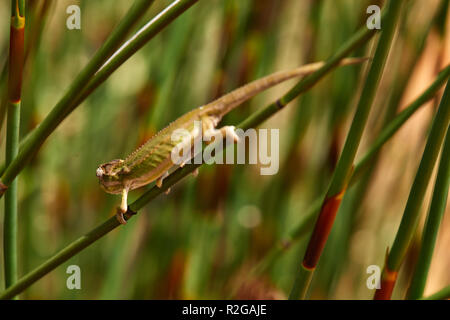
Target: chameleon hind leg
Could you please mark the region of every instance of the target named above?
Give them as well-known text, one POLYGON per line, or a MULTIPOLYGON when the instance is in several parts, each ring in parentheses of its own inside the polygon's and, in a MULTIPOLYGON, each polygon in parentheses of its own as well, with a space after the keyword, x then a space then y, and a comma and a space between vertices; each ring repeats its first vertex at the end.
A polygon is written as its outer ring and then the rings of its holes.
POLYGON ((124 214, 128 211, 127 198, 129 190, 128 188, 124 188, 122 191, 122 195, 121 204, 117 209, 116 217, 118 221, 122 224, 126 224, 127 223, 124 217, 124 214))

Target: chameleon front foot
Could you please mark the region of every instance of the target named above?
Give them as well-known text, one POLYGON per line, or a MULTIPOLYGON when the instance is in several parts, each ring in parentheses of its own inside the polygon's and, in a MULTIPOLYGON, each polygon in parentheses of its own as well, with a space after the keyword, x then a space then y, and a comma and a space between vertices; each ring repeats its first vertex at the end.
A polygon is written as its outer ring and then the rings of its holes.
POLYGON ((127 201, 128 189, 126 188, 125 187, 122 191, 122 198, 120 207, 117 208, 117 210, 116 217, 120 224, 125 224, 127 223, 124 217, 124 214, 127 212, 128 208, 127 201))

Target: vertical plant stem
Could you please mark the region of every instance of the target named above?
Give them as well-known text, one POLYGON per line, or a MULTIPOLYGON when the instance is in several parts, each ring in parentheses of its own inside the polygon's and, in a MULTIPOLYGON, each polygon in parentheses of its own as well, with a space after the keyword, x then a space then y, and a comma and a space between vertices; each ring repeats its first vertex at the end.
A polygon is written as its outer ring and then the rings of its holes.
POLYGON ((417 263, 409 290, 408 299, 420 299, 423 295, 428 274, 436 241, 440 225, 444 216, 448 195, 450 179, 450 131, 448 128, 443 149, 440 160, 440 162, 431 203, 423 234, 421 247, 417 263))
MULTIPOLYGON (((6 151, 5 153, 6 163, 10 163, 18 153, 21 96, 22 76, 24 56, 25 5, 24 0, 11 0, 12 9, 11 16, 10 37, 9 60, 8 94, 7 115, 6 151)), ((4 231, 4 259, 5 287, 7 288, 14 284, 17 280, 17 179, 14 179, 6 191, 5 200, 4 231)))
POLYGON ((403 1, 399 0, 395 1, 389 1, 385 19, 382 20, 382 32, 377 47, 373 61, 368 74, 354 118, 343 149, 335 170, 328 190, 322 205, 320 213, 315 225, 314 230, 307 247, 305 255, 300 267, 292 289, 289 298, 290 299, 304 298, 306 294, 319 259, 324 248, 332 227, 343 196, 352 173, 354 160, 366 123, 387 58, 395 32, 397 23, 399 19, 403 1))
POLYGON ((450 120, 450 84, 447 80, 446 88, 438 110, 433 120, 430 131, 420 164, 415 177, 402 218, 398 231, 391 249, 386 258, 381 284, 381 288, 376 291, 374 299, 390 299, 396 280, 399 269, 408 249, 420 218, 420 211, 422 202, 436 161, 450 120))

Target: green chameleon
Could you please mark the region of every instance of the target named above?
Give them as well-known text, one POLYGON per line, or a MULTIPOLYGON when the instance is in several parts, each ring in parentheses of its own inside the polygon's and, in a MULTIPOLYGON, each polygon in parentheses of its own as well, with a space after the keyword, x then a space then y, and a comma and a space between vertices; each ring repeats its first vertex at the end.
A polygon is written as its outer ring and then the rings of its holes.
MULTIPOLYGON (((122 195, 121 204, 117 211, 117 220, 124 225, 126 221, 123 214, 127 212, 127 196, 129 191, 148 184, 156 180, 156 185, 161 188, 163 180, 167 176, 170 169, 178 166, 182 167, 186 161, 179 164, 173 163, 171 156, 173 148, 186 144, 192 146, 196 138, 201 134, 208 140, 220 132, 223 137, 233 137, 234 141, 238 140, 234 126, 225 126, 219 129, 216 128, 222 117, 232 110, 260 92, 282 82, 295 77, 308 75, 323 66, 325 62, 316 62, 292 70, 277 72, 252 82, 237 89, 206 105, 197 108, 185 114, 171 123, 156 134, 124 160, 118 159, 102 164, 96 169, 96 174, 103 189, 108 193, 122 195), (189 132, 189 137, 184 136, 173 140, 173 132, 179 129, 183 129, 189 132), (201 121, 201 130, 195 125, 196 121, 201 121)), ((360 58, 349 58, 341 61, 341 65, 357 64, 365 60, 360 58)))

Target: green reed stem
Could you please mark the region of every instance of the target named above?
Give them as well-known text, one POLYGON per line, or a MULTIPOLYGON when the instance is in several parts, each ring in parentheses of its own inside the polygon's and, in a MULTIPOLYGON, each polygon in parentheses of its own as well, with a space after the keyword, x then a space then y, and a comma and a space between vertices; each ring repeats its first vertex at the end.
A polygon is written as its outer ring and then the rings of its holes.
MULTIPOLYGON (((9 164, 18 153, 19 139, 20 115, 22 76, 24 57, 24 37, 25 25, 24 0, 12 0, 11 5, 12 11, 10 33, 8 88, 7 119, 5 162, 9 164)), ((6 192, 5 201, 4 228, 3 238, 4 246, 4 263, 5 287, 7 288, 13 285, 17 280, 17 221, 17 180, 14 179, 7 190, 5 186, 1 186, 6 192)))
POLYGON ((417 262, 409 290, 408 299, 418 299, 422 297, 424 292, 425 287, 439 228, 443 218, 447 201, 449 189, 450 179, 450 131, 448 128, 441 157, 430 208, 424 230, 421 247, 417 262))

